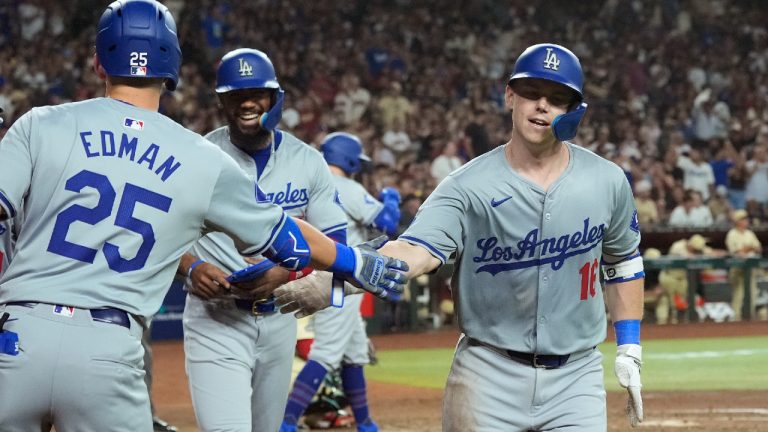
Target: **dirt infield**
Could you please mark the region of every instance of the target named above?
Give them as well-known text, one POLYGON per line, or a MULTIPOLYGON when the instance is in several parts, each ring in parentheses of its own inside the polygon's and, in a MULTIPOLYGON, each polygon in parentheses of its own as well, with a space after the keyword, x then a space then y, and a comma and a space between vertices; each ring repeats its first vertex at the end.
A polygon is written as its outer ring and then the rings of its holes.
MULTIPOLYGON (((646 392, 643 396, 647 417, 641 430, 654 431, 706 431, 721 432, 732 431, 747 432, 768 431, 768 389, 761 391, 674 392, 646 392)), ((369 386, 369 397, 372 411, 383 432, 428 432, 440 430, 441 404, 442 391, 390 384, 371 382, 369 386)), ((153 394, 159 415, 178 426, 181 432, 197 432, 185 374, 181 342, 159 342, 154 345, 155 355, 155 379, 153 394)), ((715 324, 709 323, 668 326, 644 326, 643 339, 768 335, 768 322, 715 324)), ((382 335, 371 337, 379 350, 416 348, 441 348, 454 346, 459 335, 454 328, 430 333, 382 335)), ((623 412, 626 396, 621 393, 608 393, 609 431, 630 430, 623 412)))

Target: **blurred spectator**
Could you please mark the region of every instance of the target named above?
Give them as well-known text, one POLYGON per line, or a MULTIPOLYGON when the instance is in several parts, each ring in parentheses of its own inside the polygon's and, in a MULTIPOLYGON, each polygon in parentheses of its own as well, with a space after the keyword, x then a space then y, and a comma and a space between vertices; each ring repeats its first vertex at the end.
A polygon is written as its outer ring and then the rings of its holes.
POLYGON ((727 126, 730 116, 727 110, 727 105, 724 109, 724 104, 716 104, 711 89, 705 89, 695 98, 692 113, 693 130, 696 143, 704 146, 710 139, 717 138, 723 139, 727 137, 727 126))
MULTIPOLYGON (((740 209, 733 212, 731 216, 733 226, 726 235, 725 241, 726 247, 729 253, 734 256, 743 258, 759 256, 762 252, 762 246, 760 241, 752 230, 749 229, 750 222, 748 214, 746 210, 740 209)), ((735 321, 741 320, 744 300, 744 269, 735 267, 730 269, 729 275, 731 287, 733 295, 731 305, 735 313, 735 321)), ((750 287, 750 303, 754 312, 757 289, 758 278, 762 276, 762 269, 754 269, 751 274, 750 287)))
POLYGON ((455 141, 448 141, 444 146, 441 154, 432 161, 430 172, 436 183, 440 182, 451 173, 463 165, 463 160, 458 157, 457 154, 458 149, 455 141))
POLYGON ((650 182, 646 180, 641 180, 635 183, 635 201, 637 212, 638 220, 641 226, 654 225, 660 221, 656 201, 651 198, 651 192, 652 186, 650 182))
POLYGON ((412 141, 408 133, 405 128, 405 123, 397 119, 393 123, 392 128, 385 131, 381 142, 394 153, 398 158, 403 156, 406 153, 414 150, 412 141))
POLYGON ((729 185, 729 170, 735 165, 735 161, 738 157, 738 154, 729 140, 726 140, 721 143, 716 141, 714 144, 718 146, 715 151, 715 157, 709 162, 714 176, 714 183, 715 187, 720 186, 724 186, 727 188, 729 185))
POLYGON ((749 177, 745 157, 738 155, 734 162, 734 164, 728 171, 728 179, 729 187, 728 194, 732 209, 742 209, 746 208, 746 187, 749 177))
POLYGON ((766 218, 766 205, 768 205, 768 150, 765 145, 759 145, 754 148, 753 158, 746 163, 746 168, 749 173, 749 177, 746 187, 746 192, 747 208, 753 217, 757 217, 763 222, 766 218))
POLYGON ((381 122, 381 127, 385 130, 393 129, 396 123, 406 125, 410 116, 414 111, 414 107, 408 99, 402 95, 402 85, 398 82, 392 82, 388 90, 379 100, 377 106, 381 122))
POLYGON ((711 193, 714 189, 715 179, 712 166, 706 162, 700 150, 696 149, 691 149, 689 153, 689 158, 684 152, 678 157, 677 166, 683 170, 683 187, 686 189, 691 189, 699 192, 705 202, 711 195, 711 193))
POLYGON ((712 214, 707 206, 703 205, 699 192, 688 189, 684 193, 682 203, 675 207, 670 216, 669 221, 669 226, 684 227, 707 227, 713 224, 712 214))
POLYGON ((713 224, 718 225, 728 225, 730 220, 732 208, 728 196, 728 190, 726 186, 721 185, 716 188, 715 194, 710 199, 707 205, 712 216, 713 224))
POLYGON ((338 128, 347 128, 351 126, 356 126, 368 109, 371 101, 371 95, 368 90, 360 86, 360 78, 355 72, 349 72, 342 77, 339 91, 336 95, 334 101, 334 110, 338 128))
POLYGON ((465 136, 469 138, 472 151, 470 158, 476 157, 485 153, 494 147, 491 142, 486 126, 485 127, 487 114, 485 110, 481 110, 478 112, 471 112, 469 121, 464 130, 465 136))
POLYGON ((408 194, 404 196, 401 206, 401 216, 398 233, 402 233, 410 225, 422 203, 422 199, 416 194, 408 194))
MULTIPOLYGON (((678 314, 685 312, 688 308, 688 288, 687 271, 683 269, 664 269, 659 274, 659 281, 663 291, 659 299, 656 310, 657 324, 678 324, 678 314), (670 316, 670 310, 673 312, 670 316)), ((688 239, 680 239, 672 244, 667 255, 671 257, 693 258, 713 254, 714 250, 706 245, 708 240, 699 234, 694 234, 688 239)))

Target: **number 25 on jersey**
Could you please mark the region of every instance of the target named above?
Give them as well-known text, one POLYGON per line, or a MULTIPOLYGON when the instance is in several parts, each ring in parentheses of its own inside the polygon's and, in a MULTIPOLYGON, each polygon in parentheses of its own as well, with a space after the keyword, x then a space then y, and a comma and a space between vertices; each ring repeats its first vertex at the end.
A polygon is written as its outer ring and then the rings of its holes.
MULTIPOLYGON (((67 234, 71 224, 78 221, 94 225, 111 216, 116 198, 115 189, 107 177, 87 170, 83 170, 66 181, 65 190, 80 193, 86 186, 95 189, 99 195, 98 204, 91 209, 74 203, 58 214, 47 251, 86 263, 93 263, 98 251, 94 249, 67 240, 67 234)), ((126 259, 121 256, 119 246, 106 241, 102 249, 110 269, 120 273, 132 271, 143 268, 155 243, 155 233, 150 223, 132 217, 136 204, 140 203, 167 213, 173 199, 126 182, 114 222, 114 226, 136 233, 142 237, 142 242, 134 258, 126 259)))

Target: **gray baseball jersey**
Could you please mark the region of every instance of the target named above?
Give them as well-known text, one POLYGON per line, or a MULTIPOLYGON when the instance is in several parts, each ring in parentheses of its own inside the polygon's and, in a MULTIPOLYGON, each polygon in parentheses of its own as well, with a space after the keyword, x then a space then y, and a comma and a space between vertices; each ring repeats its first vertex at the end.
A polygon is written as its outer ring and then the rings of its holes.
POLYGON ((363 243, 369 239, 369 228, 377 216, 384 206, 382 203, 370 195, 361 184, 352 179, 340 176, 333 176, 333 180, 342 202, 344 210, 348 219, 347 238, 347 244, 353 246, 363 243))
MULTIPOLYGON (((310 349, 309 358, 322 364, 330 370, 337 368, 343 362, 347 364, 367 364, 369 360, 365 324, 360 314, 361 294, 346 297, 343 308, 326 308, 314 314, 315 341, 310 349)), ((349 245, 357 245, 368 240, 368 229, 384 205, 369 194, 361 184, 349 178, 334 175, 333 179, 348 219, 347 241, 349 245)))
POLYGON ((35 301, 89 308, 113 307, 147 317, 156 313, 175 273, 179 259, 204 230, 223 230, 235 238, 242 253, 258 254, 271 245, 273 233, 282 225, 285 216, 280 207, 253 199, 254 185, 231 158, 201 137, 160 114, 106 97, 82 102, 33 109, 14 124, 0 145, 0 203, 12 217, 25 198, 25 218, 16 247, 16 253, 0 288, 0 303, 12 301, 35 301))
POLYGON ((603 295, 599 280, 601 255, 626 256, 638 248, 640 237, 630 186, 622 170, 614 164, 580 147, 569 144, 570 162, 563 175, 546 191, 514 172, 506 162, 505 145, 475 159, 446 178, 422 205, 414 221, 400 239, 423 246, 444 263, 454 254, 456 268, 452 283, 461 329, 468 336, 494 346, 517 351, 547 354, 567 354, 593 347, 605 340, 606 328, 603 295))
MULTIPOLYGON (((293 315, 276 313, 253 316, 252 312, 234 308, 232 299, 221 299, 207 302, 191 295, 187 299, 184 315, 186 367, 195 411, 201 430, 216 430, 238 426, 238 430, 275 431, 279 428, 290 384, 290 376, 296 340, 296 320, 293 315)), ((286 213, 305 220, 326 234, 346 228, 346 217, 337 198, 330 171, 319 152, 290 134, 276 129, 271 155, 258 180, 260 199, 268 200, 282 207, 286 213)), ((209 233, 198 241, 191 250, 193 254, 230 272, 248 265, 238 251, 232 239, 220 233, 209 233)), ((231 143, 227 126, 209 133, 206 137, 235 159, 241 168, 255 181, 257 176, 257 168, 254 159, 231 143)), ((256 199, 252 190, 249 197, 256 199)))
POLYGON ((13 253, 12 225, 10 221, 2 221, 0 224, 0 282, 5 269, 7 269, 9 263, 13 253))
POLYGON ((620 167, 582 148, 566 143, 570 162, 561 176, 546 191, 514 171, 507 162, 504 146, 496 148, 449 175, 424 202, 410 228, 399 238, 425 247, 443 263, 455 255, 455 269, 451 284, 463 335, 456 349, 443 402, 443 430, 449 432, 471 430, 573 430, 606 431, 606 411, 601 352, 592 348, 604 340, 606 329, 603 295, 599 282, 600 255, 627 256, 637 248, 640 238, 630 186, 620 167), (511 352, 563 355, 554 358, 561 367, 547 370, 532 367, 537 360, 525 362, 511 352))
MULTIPOLYGON (((288 133, 276 130, 272 154, 258 180, 259 189, 266 195, 258 198, 281 206, 287 214, 305 220, 326 234, 346 227, 346 218, 336 198, 335 189, 331 181, 331 174, 321 154, 315 149, 288 133)), ((249 265, 238 251, 232 239, 222 233, 212 232, 201 238, 193 247, 191 253, 228 271, 239 270, 249 265)), ((224 126, 209 133, 206 138, 217 145, 234 159, 238 165, 256 182, 256 164, 253 158, 230 142, 228 126, 224 126)), ((252 190, 250 196, 255 197, 252 190)))
POLYGON ((244 254, 258 254, 270 246, 274 235, 283 225, 286 217, 280 207, 253 199, 254 184, 231 158, 217 147, 163 115, 106 97, 86 101, 32 109, 14 124, 0 143, 0 206, 13 218, 23 204, 24 214, 12 261, 0 283, 0 312, 8 311, 12 318, 4 328, 19 335, 19 355, 3 355, 0 364, 0 424, 23 430, 39 429, 52 420, 59 430, 150 430, 152 420, 143 367, 142 326, 136 316, 149 317, 158 311, 182 255, 205 230, 222 230, 237 239, 238 249, 244 254), (17 397, 18 388, 27 388, 24 398, 17 397), (84 416, 84 406, 99 407, 84 416))

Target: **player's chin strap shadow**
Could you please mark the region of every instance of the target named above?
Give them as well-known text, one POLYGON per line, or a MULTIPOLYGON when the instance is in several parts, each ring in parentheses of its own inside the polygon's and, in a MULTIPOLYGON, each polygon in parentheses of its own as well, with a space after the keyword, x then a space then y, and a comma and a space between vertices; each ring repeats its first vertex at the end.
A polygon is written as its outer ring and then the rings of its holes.
POLYGON ((576 136, 579 125, 586 111, 588 105, 585 103, 581 103, 576 109, 556 117, 551 125, 554 135, 558 141, 567 141, 572 139, 576 136))

